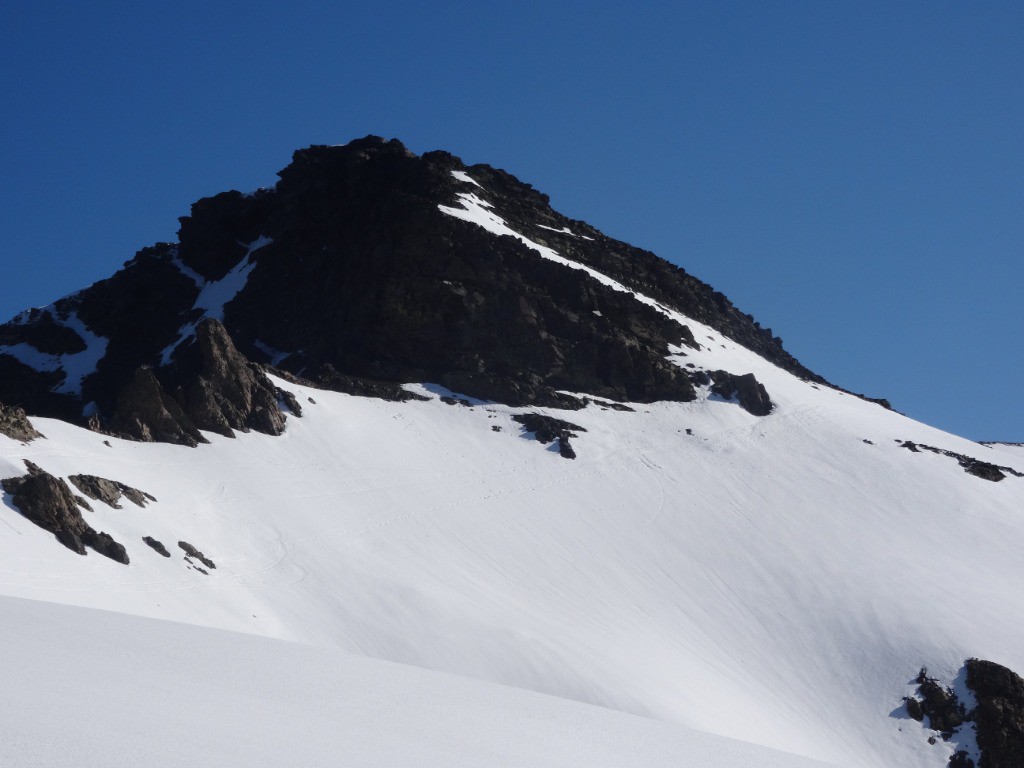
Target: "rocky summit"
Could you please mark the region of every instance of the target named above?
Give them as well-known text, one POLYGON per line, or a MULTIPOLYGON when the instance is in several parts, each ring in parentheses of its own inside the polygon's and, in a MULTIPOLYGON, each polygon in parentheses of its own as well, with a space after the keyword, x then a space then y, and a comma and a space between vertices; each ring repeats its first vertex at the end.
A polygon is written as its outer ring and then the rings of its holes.
POLYGON ((416 156, 397 141, 371 138, 297 151, 273 188, 206 197, 182 219, 177 242, 146 247, 108 279, 0 325, 0 666, 9 694, 0 698, 0 718, 18 738, 14 758, 0 744, 0 764, 83 765, 162 764, 187 740, 197 762, 218 765, 501 765, 677 768, 1016 768, 1024 763, 1024 657, 1019 616, 1024 615, 1024 446, 978 443, 941 431, 822 379, 787 353, 778 337, 683 269, 554 211, 545 195, 503 171, 438 151, 416 156))
MULTIPOLYGON (((261 375, 261 364, 329 385, 339 377, 385 383, 433 382, 468 396, 509 404, 580 408, 585 394, 617 401, 690 401, 707 375, 669 363, 669 349, 699 346, 689 328, 670 318, 673 311, 702 322, 804 379, 822 382, 784 350, 780 340, 713 289, 672 264, 553 211, 546 196, 505 172, 482 164, 468 167, 446 151, 415 156, 398 141, 369 137, 343 146, 318 146, 298 151, 274 188, 247 194, 228 192, 198 201, 181 221, 178 242, 144 248, 116 274, 43 309, 28 310, 0 327, 0 402, 133 438, 195 444, 203 439, 196 430, 280 432, 275 392, 261 375), (468 219, 480 211, 509 233, 499 234, 468 219), (556 250, 562 262, 536 256, 556 250), (590 270, 611 278, 595 281, 590 270)), ((715 389, 761 415, 771 412, 770 397, 747 370, 714 372, 715 389)))

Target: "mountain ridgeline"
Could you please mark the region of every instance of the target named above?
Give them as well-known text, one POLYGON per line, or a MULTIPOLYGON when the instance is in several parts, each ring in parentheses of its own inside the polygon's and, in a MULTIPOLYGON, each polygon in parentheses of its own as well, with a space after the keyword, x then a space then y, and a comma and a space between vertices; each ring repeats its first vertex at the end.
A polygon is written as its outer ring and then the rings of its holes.
POLYGON ((713 289, 674 265, 554 212, 546 196, 503 171, 484 165, 467 166, 446 151, 415 156, 398 141, 368 137, 340 147, 316 146, 298 151, 274 188, 247 194, 231 191, 198 201, 181 221, 178 243, 146 247, 113 276, 42 309, 28 310, 0 328, 0 402, 131 438, 196 444, 203 428, 230 435, 234 428, 276 434, 283 428, 274 388, 261 372, 266 365, 324 386, 373 390, 377 383, 433 382, 468 396, 510 404, 578 408, 586 401, 563 393, 583 393, 615 401, 691 401, 702 383, 761 416, 771 410, 770 394, 743 371, 692 371, 665 360, 670 348, 697 345, 689 329, 621 287, 705 324, 804 379, 824 382, 783 350, 781 341, 713 289), (460 194, 472 194, 519 236, 501 236, 438 210, 457 201, 460 194), (549 247, 567 259, 619 282, 618 289, 539 255, 529 244, 549 247))

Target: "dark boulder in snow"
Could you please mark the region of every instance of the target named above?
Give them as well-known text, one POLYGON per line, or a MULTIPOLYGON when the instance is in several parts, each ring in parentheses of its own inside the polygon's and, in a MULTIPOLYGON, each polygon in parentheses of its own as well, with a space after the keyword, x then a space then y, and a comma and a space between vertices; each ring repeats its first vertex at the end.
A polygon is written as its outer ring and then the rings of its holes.
POLYGON ((29 442, 37 438, 44 437, 30 424, 24 409, 6 406, 0 403, 0 434, 21 442, 29 442))
POLYGON ((155 551, 164 557, 170 558, 170 553, 163 544, 163 543, 150 536, 143 537, 143 541, 155 551))
POLYGON ((295 395, 289 391, 280 388, 276 388, 279 408, 282 406, 297 417, 302 417, 302 407, 295 395))
POLYGON ((87 546, 104 555, 121 563, 128 564, 129 560, 124 547, 118 543, 108 534, 95 531, 84 519, 79 509, 80 502, 64 481, 30 464, 28 474, 22 477, 3 479, 2 488, 12 496, 13 503, 25 518, 42 528, 53 533, 62 544, 78 554, 85 555, 87 546))
POLYGON ((574 459, 578 456, 570 444, 570 438, 577 437, 576 432, 587 432, 584 428, 566 421, 538 413, 517 414, 511 418, 523 425, 525 433, 533 433, 535 439, 542 443, 547 444, 557 440, 559 453, 563 458, 574 459))
POLYGON ((732 374, 718 369, 711 376, 713 383, 711 389, 713 393, 727 400, 736 399, 743 408, 753 415, 758 416, 767 416, 774 407, 764 386, 750 373, 739 375, 732 374))
POLYGON ((90 498, 101 501, 114 508, 120 509, 119 499, 123 496, 139 507, 143 507, 150 501, 156 501, 155 497, 145 492, 122 483, 91 475, 80 474, 68 476, 69 481, 83 493, 90 498))
POLYGON ((123 564, 129 564, 129 559, 124 546, 116 541, 108 534, 104 532, 97 532, 90 527, 82 533, 81 538, 84 544, 100 554, 123 564))
POLYGON ((215 569, 216 565, 200 551, 195 547, 189 543, 184 541, 179 541, 178 545, 186 554, 186 558, 193 557, 200 561, 210 569, 215 569))
POLYGON ((1024 477, 1024 473, 1007 466, 997 465, 960 453, 924 444, 915 443, 909 440, 900 442, 900 446, 918 454, 922 450, 956 459, 961 468, 968 474, 993 482, 998 482, 1002 480, 1008 475, 1019 477, 1024 477))

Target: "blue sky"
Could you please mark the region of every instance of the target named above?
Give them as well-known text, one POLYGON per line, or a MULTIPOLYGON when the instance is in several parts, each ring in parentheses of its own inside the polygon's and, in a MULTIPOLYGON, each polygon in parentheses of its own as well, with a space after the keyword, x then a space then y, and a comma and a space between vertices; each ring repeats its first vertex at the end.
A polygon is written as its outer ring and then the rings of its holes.
POLYGON ((773 329, 802 362, 845 388, 891 399, 895 407, 916 418, 976 439, 1024 440, 1024 355, 1022 351, 1024 268, 1024 5, 1018 2, 718 2, 625 4, 568 2, 529 3, 127 2, 60 3, 12 1, 0 7, 0 67, 5 102, 0 127, 0 313, 4 318, 108 276, 142 246, 175 237, 178 219, 195 199, 227 189, 269 186, 297 147, 342 142, 370 133, 399 138, 416 152, 445 148, 466 160, 502 167, 549 194, 556 209, 686 267, 773 329))

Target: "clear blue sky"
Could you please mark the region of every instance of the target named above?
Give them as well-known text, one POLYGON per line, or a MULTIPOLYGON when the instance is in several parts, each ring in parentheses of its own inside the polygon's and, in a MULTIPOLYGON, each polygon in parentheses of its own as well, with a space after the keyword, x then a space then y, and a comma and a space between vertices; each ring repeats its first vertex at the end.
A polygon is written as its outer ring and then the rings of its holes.
POLYGON ((572 3, 138 2, 11 0, 0 7, 0 70, 3 98, 0 142, 0 314, 5 318, 107 276, 145 244, 174 239, 178 219, 197 198, 228 189, 271 185, 294 149, 314 143, 340 143, 370 133, 399 138, 417 153, 438 148, 504 168, 549 194, 556 209, 683 265, 774 330, 806 365, 847 388, 889 398, 909 415, 976 439, 1024 440, 1024 310, 1024 4, 1018 2, 778 2, 572 3))

